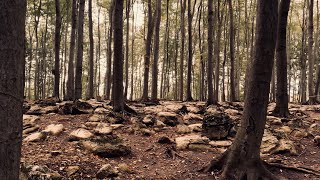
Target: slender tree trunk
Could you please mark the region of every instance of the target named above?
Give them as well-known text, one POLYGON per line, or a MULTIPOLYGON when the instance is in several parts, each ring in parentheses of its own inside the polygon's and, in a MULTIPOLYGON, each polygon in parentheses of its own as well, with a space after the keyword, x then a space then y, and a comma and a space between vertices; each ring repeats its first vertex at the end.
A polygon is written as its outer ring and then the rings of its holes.
POLYGON ((125 58, 126 56, 125 67, 125 75, 126 73, 125 79, 125 83, 124 98, 127 99, 128 89, 129 83, 128 85, 129 81, 129 34, 130 28, 129 24, 130 12, 130 3, 131 5, 130 1, 132 0, 127 0, 126 11, 126 28, 127 26, 126 34, 126 54, 125 58))
POLYGON ((123 90, 124 92, 123 83, 123 10, 124 0, 116 0, 114 6, 115 4, 114 19, 114 50, 113 79, 113 110, 116 112, 123 111, 124 109, 124 97, 123 90))
POLYGON ((193 13, 191 7, 191 0, 188 0, 188 64, 187 81, 187 86, 186 101, 191 101, 193 100, 191 91, 192 75, 192 61, 193 55, 192 48, 193 44, 192 39, 192 25, 193 13))
POLYGON ((111 75, 112 51, 112 44, 113 28, 114 6, 115 0, 112 0, 111 5, 109 12, 109 27, 110 25, 109 32, 109 38, 107 47, 108 49, 107 60, 106 77, 106 99, 109 100, 110 98, 111 84, 112 78, 111 80, 111 75))
POLYGON ((156 11, 156 21, 155 28, 154 47, 154 59, 153 63, 152 82, 152 86, 151 101, 157 101, 158 85, 158 65, 159 53, 160 37, 159 39, 160 31, 161 13, 161 0, 157 0, 156 11))
POLYGON ((313 16, 314 0, 309 0, 309 6, 308 31, 308 60, 309 64, 308 81, 308 86, 309 100, 309 104, 315 104, 316 102, 316 97, 314 94, 314 81, 313 77, 314 69, 314 53, 313 46, 314 42, 313 35, 314 28, 313 21, 313 16))
POLYGON ((82 95, 82 72, 83 54, 83 32, 84 16, 85 0, 80 0, 79 9, 78 29, 77 51, 76 71, 75 78, 75 99, 81 99, 82 95))
POLYGON ((151 47, 152 38, 154 30, 152 10, 152 5, 151 0, 148 0, 148 28, 147 37, 145 45, 146 53, 144 59, 145 60, 144 65, 144 73, 143 94, 141 100, 144 101, 148 101, 148 91, 149 77, 150 65, 151 47))
POLYGON ((286 47, 287 39, 287 24, 288 14, 290 6, 290 1, 292 0, 281 0, 279 8, 278 27, 277 34, 276 55, 277 80, 276 105, 276 106, 273 113, 281 117, 286 117, 289 115, 288 104, 288 99, 287 78, 287 45, 286 47))
POLYGON ((88 7, 89 25, 89 75, 88 92, 87 99, 95 98, 94 97, 94 83, 93 85, 94 79, 94 45, 93 32, 93 28, 92 11, 92 0, 88 0, 88 7))
POLYGON ((55 67, 54 74, 55 78, 54 85, 54 92, 53 96, 59 98, 59 92, 60 74, 60 53, 60 45, 61 37, 60 33, 61 29, 61 21, 60 4, 60 0, 55 0, 56 17, 55 32, 55 67))
POLYGON ((134 60, 135 56, 134 51, 135 35, 135 19, 134 8, 132 11, 133 16, 132 21, 132 32, 131 49, 131 55, 132 53, 131 58, 131 80, 130 99, 132 102, 133 98, 134 82, 134 60))
POLYGON ((12 0, 10 1, 2 1, 0 4, 1 13, 0 14, 0 59, 0 102, 1 106, 0 111, 0 173, 0 179, 5 180, 15 180, 19 179, 20 161, 21 154, 22 134, 23 99, 24 83, 25 43, 25 25, 27 1, 23 0, 12 0))
POLYGON ((265 168, 260 156, 260 147, 265 127, 269 92, 273 63, 276 39, 278 0, 257 0, 257 23, 255 48, 252 69, 248 77, 250 78, 247 91, 247 95, 245 99, 245 103, 243 116, 241 120, 241 125, 238 131, 235 139, 233 143, 221 157, 214 160, 211 165, 212 166, 206 170, 212 170, 215 165, 219 169, 223 169, 222 179, 269 179, 273 180, 278 179, 265 168))
POLYGON ((214 48, 214 53, 216 58, 215 69, 215 82, 214 93, 214 97, 215 105, 218 101, 219 93, 219 85, 220 67, 220 45, 222 29, 223 13, 220 13, 220 0, 218 2, 217 13, 218 25, 217 29, 216 44, 214 48))
POLYGON ((213 12, 213 0, 208 0, 208 66, 207 73, 208 95, 207 104, 208 106, 214 104, 215 102, 214 103, 213 85, 213 45, 213 12))
POLYGON ((235 83, 234 66, 235 58, 234 51, 234 47, 235 33, 233 18, 233 11, 232 0, 228 0, 229 6, 230 25, 230 62, 231 66, 230 71, 230 101, 236 101, 235 92, 235 83))
POLYGON ((182 101, 183 101, 183 93, 184 87, 183 83, 184 79, 183 77, 184 65, 184 60, 185 38, 185 15, 186 1, 188 0, 180 0, 181 8, 181 42, 180 59, 180 89, 179 100, 182 101))
POLYGON ((300 77, 301 77, 300 81, 300 85, 301 91, 300 89, 301 97, 301 103, 305 103, 307 101, 306 96, 306 77, 307 79, 306 72, 306 66, 305 49, 306 45, 305 30, 306 26, 305 13, 306 1, 308 0, 304 0, 303 15, 302 32, 302 43, 300 61, 301 69, 301 73, 300 77))

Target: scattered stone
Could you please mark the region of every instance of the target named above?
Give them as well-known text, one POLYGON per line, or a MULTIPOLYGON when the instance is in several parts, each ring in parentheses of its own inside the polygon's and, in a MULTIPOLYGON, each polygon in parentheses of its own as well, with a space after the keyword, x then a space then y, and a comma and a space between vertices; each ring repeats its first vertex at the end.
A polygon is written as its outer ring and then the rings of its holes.
POLYGON ((290 136, 292 136, 296 138, 304 138, 308 136, 308 132, 306 130, 299 128, 297 128, 293 130, 290 134, 290 136))
POLYGON ((24 139, 24 141, 29 142, 39 142, 45 140, 47 136, 47 134, 43 132, 37 132, 35 133, 34 133, 28 136, 24 139))
POLYGON ((177 128, 177 133, 182 134, 192 133, 191 132, 192 130, 187 126, 185 125, 178 125, 177 128))
POLYGON ((157 127, 161 127, 159 128, 164 127, 167 125, 165 124, 161 121, 160 120, 156 120, 155 124, 156 126, 157 127))
POLYGON ((184 121, 194 120, 197 121, 202 121, 203 119, 201 116, 193 113, 189 113, 183 116, 183 118, 184 121))
POLYGON ((39 128, 39 126, 32 124, 24 124, 23 129, 23 135, 25 135, 36 132, 39 128))
POLYGON ((169 118, 167 117, 172 118, 176 118, 177 114, 172 112, 159 112, 157 115, 160 117, 164 117, 169 118))
POLYGON ((232 116, 234 116, 241 115, 238 110, 230 109, 226 109, 224 112, 229 115, 232 116))
POLYGON ((151 135, 155 134, 155 132, 151 130, 145 128, 141 128, 143 129, 140 129, 140 131, 143 135, 147 136, 151 136, 151 135))
POLYGON ((120 163, 119 165, 118 163, 118 171, 124 173, 133 173, 133 169, 132 171, 128 165, 124 163, 120 163))
POLYGON ((59 173, 54 171, 50 169, 46 166, 31 165, 23 163, 21 165, 21 173, 28 179, 38 179, 55 180, 59 180, 63 178, 59 173))
POLYGON ((109 124, 103 123, 99 123, 95 129, 94 130, 94 131, 96 134, 101 135, 101 134, 104 135, 112 134, 113 128, 108 125, 109 124))
POLYGON ((156 123, 156 117, 155 119, 152 115, 148 115, 144 117, 142 121, 142 123, 143 123, 148 126, 150 126, 154 125, 155 121, 156 123))
POLYGON ((91 129, 96 128, 99 123, 100 122, 87 122, 83 125, 86 125, 84 126, 91 129))
POLYGON ((94 114, 100 114, 104 115, 110 113, 110 111, 102 107, 99 107, 94 110, 94 114))
POLYGON ((282 139, 282 137, 286 137, 288 135, 292 132, 291 128, 288 126, 282 126, 282 127, 275 129, 274 132, 277 133, 282 139))
POLYGON ((80 128, 76 130, 75 130, 72 132, 71 133, 69 137, 69 141, 78 141, 78 140, 91 138, 94 135, 91 132, 85 129, 80 128))
POLYGON ((83 148, 94 154, 104 158, 113 158, 126 156, 131 154, 131 148, 128 146, 122 144, 118 144, 102 143, 94 142, 86 140, 87 141, 81 141, 80 144, 83 148))
POLYGON ((192 134, 194 135, 189 135, 176 138, 175 140, 177 149, 181 150, 186 149, 187 149, 190 144, 208 144, 209 140, 209 139, 205 137, 201 137, 201 136, 197 134, 192 134))
POLYGON ((274 154, 280 154, 289 153, 291 155, 297 155, 298 153, 293 141, 285 139, 280 139, 279 141, 279 145, 271 152, 274 154))
POLYGON ((318 146, 320 146, 320 136, 316 136, 314 139, 315 144, 318 146))
POLYGON ((32 123, 37 123, 40 119, 40 117, 35 115, 25 115, 24 113, 23 118, 23 122, 25 123, 34 124, 32 123))
POLYGON ((102 168, 100 168, 96 175, 96 178, 101 179, 108 178, 112 178, 117 177, 119 172, 109 164, 105 164, 107 165, 103 165, 102 168))
POLYGON ((102 115, 95 114, 93 115, 89 118, 89 121, 95 122, 99 122, 103 120, 104 118, 104 116, 102 115))
POLYGON ((216 107, 218 106, 209 105, 211 106, 207 107, 206 114, 211 115, 216 115, 221 113, 221 111, 216 107))
POLYGON ((308 131, 311 135, 316 136, 320 135, 320 124, 319 123, 315 123, 313 124, 309 127, 308 131))
POLYGON ((73 175, 79 171, 80 169, 80 167, 78 166, 70 166, 66 168, 66 172, 68 177, 72 176, 73 175))
POLYGON ((224 141, 210 141, 209 144, 213 147, 229 147, 232 143, 232 141, 226 140, 224 141))
POLYGON ((52 125, 48 125, 43 132, 44 132, 54 135, 58 135, 62 133, 64 129, 64 128, 63 124, 50 124, 52 125))
POLYGON ((199 124, 191 124, 187 126, 189 127, 191 131, 196 132, 201 132, 202 130, 202 124, 198 123, 199 124))
POLYGON ((189 144, 188 149, 193 150, 197 150, 204 151, 212 149, 210 148, 212 147, 208 144, 189 144))
POLYGON ((269 130, 265 130, 264 133, 262 140, 262 143, 260 149, 261 153, 263 154, 271 152, 274 148, 278 146, 279 142, 279 141, 276 136, 273 135, 269 130))
POLYGON ((232 121, 231 121, 229 116, 221 113, 222 114, 214 115, 208 115, 204 118, 202 126, 203 132, 202 130, 203 135, 207 136, 209 139, 213 140, 217 140, 226 138, 229 134, 230 130, 233 126, 232 121))
POLYGON ((159 138, 158 143, 163 144, 172 144, 173 142, 171 139, 165 136, 163 136, 159 138))
POLYGON ((201 110, 197 107, 193 106, 188 106, 187 109, 190 113, 198 114, 200 111, 201 110))
POLYGON ((42 107, 49 106, 56 106, 57 102, 58 103, 62 101, 58 98, 56 97, 50 97, 46 99, 37 100, 36 99, 35 104, 40 104, 38 105, 42 107))
POLYGON ((110 126, 114 129, 112 130, 116 130, 125 126, 122 124, 111 124, 110 126))
POLYGON ((190 111, 186 108, 188 107, 184 105, 176 111, 174 111, 178 114, 186 114, 190 111))

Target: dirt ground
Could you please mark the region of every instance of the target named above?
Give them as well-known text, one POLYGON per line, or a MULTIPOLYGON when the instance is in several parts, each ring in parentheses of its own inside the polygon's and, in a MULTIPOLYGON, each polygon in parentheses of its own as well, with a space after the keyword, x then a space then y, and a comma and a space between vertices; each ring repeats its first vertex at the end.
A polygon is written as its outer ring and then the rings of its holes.
MULTIPOLYGON (((58 136, 48 136, 45 141, 37 142, 23 142, 22 151, 22 162, 30 164, 45 166, 57 172, 65 179, 96 179, 96 174, 104 164, 109 164, 114 167, 124 163, 130 169, 126 172, 121 172, 113 179, 169 179, 176 180, 197 179, 201 180, 212 179, 219 179, 219 172, 210 174, 197 171, 207 164, 215 157, 221 153, 221 148, 213 148, 205 150, 176 150, 174 141, 172 144, 162 144, 158 143, 159 138, 164 136, 170 138, 173 142, 176 137, 183 136, 177 133, 177 128, 168 126, 158 129, 151 127, 147 128, 156 132, 148 136, 142 133, 132 131, 132 126, 135 126, 129 121, 130 117, 126 116, 124 126, 113 131, 113 134, 117 135, 122 138, 125 143, 132 148, 132 155, 116 158, 103 158, 81 149, 77 146, 76 142, 68 142, 68 135, 74 130, 83 127, 85 122, 87 122, 91 114, 75 115, 61 115, 52 113, 41 115, 37 125, 42 129, 51 124, 55 124, 59 123, 64 125, 64 132, 58 136), (77 166, 80 168, 73 174, 68 177, 66 169, 70 166, 77 166), (60 155, 52 155, 57 151, 60 155)), ((299 154, 294 156, 289 154, 271 154, 262 157, 266 160, 270 160, 293 166, 301 166, 320 171, 320 147, 315 145, 312 135, 302 138, 293 140, 301 146, 303 150, 299 154)), ((319 176, 282 168, 271 168, 270 170, 275 174, 294 180, 311 179, 315 180, 320 178, 319 176)), ((307 110, 309 111, 303 112, 308 116, 302 121, 310 121, 319 123, 320 116, 320 112, 307 110)), ((142 107, 137 106, 138 116, 146 116, 142 107)), ((135 107, 134 102, 129 105, 135 107)))

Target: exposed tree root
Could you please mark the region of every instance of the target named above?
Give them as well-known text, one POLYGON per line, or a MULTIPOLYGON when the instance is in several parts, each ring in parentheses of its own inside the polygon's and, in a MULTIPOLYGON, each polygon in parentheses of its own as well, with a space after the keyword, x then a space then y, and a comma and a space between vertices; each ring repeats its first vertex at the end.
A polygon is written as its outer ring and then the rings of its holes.
POLYGON ((300 172, 314 175, 320 177, 320 172, 316 170, 309 168, 300 166, 294 167, 296 166, 291 166, 283 164, 277 163, 271 163, 265 162, 266 165, 272 167, 280 168, 296 171, 300 172))
POLYGON ((211 172, 215 170, 221 171, 221 178, 219 179, 226 180, 260 180, 258 179, 267 180, 283 180, 286 179, 282 177, 278 177, 274 175, 264 166, 264 163, 261 159, 249 161, 242 160, 242 162, 239 157, 235 157, 238 159, 236 164, 233 160, 231 164, 228 160, 230 153, 229 149, 225 152, 220 156, 211 161, 211 162, 208 166, 204 167, 200 170, 198 171, 207 172, 211 172))

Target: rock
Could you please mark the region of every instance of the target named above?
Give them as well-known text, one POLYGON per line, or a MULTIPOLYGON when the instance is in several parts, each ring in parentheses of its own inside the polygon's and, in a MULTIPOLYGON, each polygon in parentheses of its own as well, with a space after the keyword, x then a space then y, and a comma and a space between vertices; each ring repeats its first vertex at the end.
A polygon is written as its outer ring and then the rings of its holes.
POLYGON ((29 124, 27 123, 31 124, 36 123, 40 120, 40 117, 35 115, 23 115, 23 123, 26 124, 24 123, 29 124))
POLYGON ((23 106, 23 114, 25 114, 31 107, 31 105, 29 104, 24 103, 23 106))
POLYGON ((128 165, 124 163, 120 163, 119 165, 118 163, 118 171, 124 173, 133 173, 133 169, 132 171, 128 165))
POLYGON ((62 101, 58 98, 56 97, 50 97, 46 99, 37 100, 36 99, 35 104, 39 104, 41 107, 48 106, 56 106, 57 102, 58 103, 62 101))
POLYGON ((99 107, 94 110, 94 114, 98 114, 103 115, 110 113, 110 111, 102 107, 99 107))
POLYGON ((89 121, 95 122, 99 122, 103 120, 104 118, 104 116, 102 115, 95 114, 93 115, 89 118, 89 121))
POLYGON ((111 124, 110 126, 114 129, 112 130, 116 130, 125 126, 122 124, 111 124))
POLYGON ((267 153, 272 152, 270 151, 274 149, 274 148, 278 146, 279 142, 277 138, 268 130, 265 130, 264 133, 262 140, 262 143, 260 148, 260 152, 264 154, 267 153))
POLYGON ((23 135, 24 135, 36 132, 39 128, 39 126, 31 124, 25 124, 23 127, 23 135))
POLYGON ((157 115, 157 116, 161 117, 165 117, 168 118, 166 117, 172 118, 176 118, 177 116, 177 114, 172 112, 159 112, 157 115))
POLYGON ((21 165, 21 172, 26 178, 27 179, 39 179, 54 180, 58 180, 62 179, 62 177, 59 173, 52 170, 47 167, 48 166, 31 165, 23 163, 21 165))
POLYGON ((297 155, 298 153, 293 141, 284 139, 280 139, 279 141, 279 145, 271 152, 274 154, 280 154, 289 153, 291 155, 297 155))
POLYGON ((274 130, 274 131, 279 134, 280 137, 284 137, 291 133, 292 131, 290 127, 288 126, 283 126, 281 127, 274 130))
POLYGON ((43 114, 58 113, 58 107, 56 106, 50 106, 43 108, 41 111, 42 115, 43 114))
POLYGON ((128 146, 122 144, 118 144, 102 143, 94 142, 86 140, 87 141, 81 141, 80 144, 83 148, 94 154, 104 158, 110 158, 121 157, 126 156, 131 154, 131 148, 128 146))
POLYGON ((315 144, 318 146, 320 146, 320 136, 316 136, 314 139, 315 144))
POLYGON ((84 126, 90 129, 96 128, 99 123, 100 122, 87 122, 83 125, 86 125, 84 126))
POLYGON ((211 115, 216 115, 221 113, 221 111, 216 107, 218 106, 209 105, 211 106, 207 107, 206 114, 211 115))
POLYGON ((57 156, 61 154, 63 152, 59 151, 51 151, 50 154, 52 156, 57 156))
POLYGON ((203 151, 212 149, 211 148, 211 146, 207 144, 189 144, 188 149, 193 150, 198 150, 203 151))
POLYGON ((315 123, 311 125, 308 129, 309 134, 313 135, 314 136, 319 136, 320 134, 320 124, 319 123, 315 123))
POLYGON ((191 130, 188 126, 184 125, 178 125, 177 128, 177 133, 182 134, 192 133, 191 132, 191 130))
POLYGON ((151 130, 145 128, 141 128, 143 129, 140 129, 140 131, 143 135, 147 136, 151 136, 151 135, 155 134, 155 132, 151 130))
POLYGON ((69 166, 66 168, 67 176, 69 177, 73 175, 79 171, 80 169, 80 167, 78 166, 69 166))
POLYGON ((100 179, 109 178, 117 177, 119 172, 116 169, 112 168, 113 167, 109 164, 105 164, 107 165, 103 165, 102 168, 100 168, 96 175, 96 178, 100 179))
POLYGON ((299 128, 297 128, 293 130, 290 134, 290 136, 292 136, 296 138, 304 138, 308 136, 308 132, 306 130, 299 128))
POLYGON ((200 110, 198 107, 192 106, 187 106, 187 110, 191 113, 198 114, 200 110))
POLYGON ((189 127, 191 131, 196 132, 201 132, 202 130, 202 124, 198 123, 199 124, 191 124, 187 126, 189 127))
POLYGON ((63 124, 50 124, 52 125, 48 125, 43 132, 44 132, 54 135, 58 135, 62 133, 64 129, 64 128, 63 124))
POLYGON ((156 120, 155 125, 157 127, 161 127, 159 128, 164 127, 167 125, 165 124, 161 121, 160 120, 156 120))
POLYGON ((28 115, 42 115, 43 112, 41 112, 42 108, 39 106, 37 105, 33 105, 35 106, 31 106, 31 108, 25 113, 28 115))
POLYGON ((29 142, 39 142, 45 140, 46 136, 47 137, 46 133, 42 132, 38 132, 34 133, 28 136, 24 139, 24 141, 29 142))
POLYGON ((213 147, 229 147, 232 143, 232 141, 226 140, 224 141, 210 141, 209 144, 213 147))
POLYGON ((91 132, 85 129, 80 128, 76 130, 75 130, 72 132, 71 133, 69 136, 69 141, 78 141, 78 140, 91 138, 94 135, 91 132))
MULTIPOLYGON (((176 103, 172 103, 174 104, 162 104, 165 106, 165 110, 168 111, 175 112, 180 110, 178 109, 181 109, 183 105, 176 103)), ((167 103, 169 102, 164 102, 167 103)), ((170 101, 169 103, 171 103, 170 101)))
POLYGON ((234 116, 241 115, 238 110, 230 109, 226 109, 224 112, 229 115, 232 116, 234 116))
POLYGON ((177 114, 187 114, 189 112, 186 106, 184 104, 182 107, 175 111, 177 114))
POLYGON ((78 109, 84 112, 91 113, 92 113, 93 109, 92 105, 85 101, 81 100, 77 100, 76 102, 75 100, 74 106, 78 109))
POLYGON ((185 115, 184 114, 183 119, 184 121, 188 121, 193 120, 198 121, 202 121, 203 119, 201 116, 193 113, 189 113, 185 115))
POLYGON ((58 113, 62 115, 72 115, 83 114, 87 114, 87 112, 84 112, 79 109, 75 106, 73 102, 64 102, 60 104, 59 103, 58 110, 59 108, 58 113))
POLYGON ((274 116, 267 116, 267 122, 270 122, 271 125, 282 125, 282 123, 281 119, 274 116))
POLYGON ((200 135, 194 134, 193 135, 189 135, 176 138, 175 140, 177 149, 181 150, 183 149, 187 149, 190 144, 208 144, 209 140, 209 139, 205 137, 201 137, 200 135))
POLYGON ((142 123, 148 126, 150 126, 155 125, 153 124, 157 121, 156 120, 153 116, 149 115, 148 115, 144 117, 142 121, 142 123))
POLYGON ((232 121, 231 121, 229 116, 221 113, 222 114, 214 115, 206 115, 203 121, 202 128, 203 129, 202 134, 206 136, 210 139, 213 140, 217 140, 226 138, 229 134, 230 131, 233 126, 232 121))
POLYGON ((108 125, 109 124, 103 123, 99 123, 95 129, 94 130, 95 133, 97 134, 101 134, 105 135, 112 134, 113 128, 108 125))
POLYGON ((171 139, 165 136, 163 136, 159 138, 158 143, 163 144, 172 144, 173 142, 171 139))

